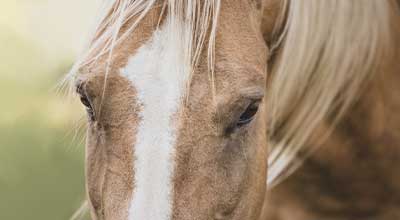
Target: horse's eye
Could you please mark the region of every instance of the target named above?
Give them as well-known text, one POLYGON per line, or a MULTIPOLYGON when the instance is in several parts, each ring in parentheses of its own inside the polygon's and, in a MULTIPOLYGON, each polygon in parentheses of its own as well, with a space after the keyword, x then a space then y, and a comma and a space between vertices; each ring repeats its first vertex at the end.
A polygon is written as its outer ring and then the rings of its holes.
POLYGON ((86 87, 85 83, 81 82, 78 82, 76 85, 76 93, 79 95, 81 103, 83 104, 87 112, 88 116, 91 121, 94 121, 95 119, 95 112, 91 101, 88 96, 88 94, 85 88, 87 88, 86 87))
POLYGON ((86 95, 82 94, 80 94, 80 100, 81 102, 84 106, 87 112, 90 119, 90 120, 94 120, 95 118, 94 111, 91 103, 86 95))
POLYGON ((249 123, 253 120, 257 112, 259 107, 260 101, 253 101, 246 109, 241 115, 236 125, 238 127, 240 127, 249 123))

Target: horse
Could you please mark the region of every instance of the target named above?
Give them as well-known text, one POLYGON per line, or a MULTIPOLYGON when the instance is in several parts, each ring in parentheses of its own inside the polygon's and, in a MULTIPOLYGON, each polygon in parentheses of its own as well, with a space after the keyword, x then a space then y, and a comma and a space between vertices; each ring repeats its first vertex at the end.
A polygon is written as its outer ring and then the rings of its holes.
MULTIPOLYGON (((73 86, 87 112, 88 124, 86 147, 86 179, 87 197, 92 219, 109 220, 230 219, 234 220, 303 219, 300 214, 309 201, 286 185, 303 187, 305 183, 289 179, 303 170, 291 175, 306 159, 320 155, 319 161, 330 161, 332 165, 348 159, 346 151, 336 153, 344 139, 369 141, 369 137, 390 136, 390 146, 394 147, 399 141, 398 117, 393 116, 399 107, 398 71, 400 66, 396 61, 400 56, 398 3, 393 0, 337 0, 333 1, 305 0, 112 0, 106 2, 88 47, 79 58, 66 78, 73 86), (369 135, 358 137, 352 132, 362 132, 369 135), (382 120, 392 116, 394 121, 382 120), (357 127, 349 129, 348 123, 357 127)), ((348 152, 355 147, 346 142, 348 152)))

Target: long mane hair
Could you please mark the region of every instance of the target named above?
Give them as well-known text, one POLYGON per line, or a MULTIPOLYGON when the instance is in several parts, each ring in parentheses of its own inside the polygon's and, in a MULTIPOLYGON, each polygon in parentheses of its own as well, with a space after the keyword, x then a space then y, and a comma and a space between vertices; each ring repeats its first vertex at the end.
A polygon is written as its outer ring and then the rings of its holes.
MULTIPOLYGON (((269 187, 274 186, 294 171, 313 148, 305 147, 307 142, 314 134, 319 124, 329 117, 333 122, 337 121, 355 100, 366 82, 379 66, 382 60, 389 56, 393 44, 391 19, 394 13, 398 13, 395 2, 391 0, 367 0, 363 1, 351 0, 322 1, 318 0, 282 0, 281 19, 278 19, 275 40, 271 46, 274 56, 267 91, 268 117, 270 121, 269 130, 271 145, 269 160, 268 183, 269 187)), ((135 30, 139 23, 153 7, 162 7, 160 18, 165 15, 167 21, 176 26, 179 33, 190 37, 183 46, 189 68, 194 68, 203 50, 207 52, 210 77, 213 83, 214 47, 221 0, 112 0, 106 2, 89 46, 76 62, 66 80, 72 80, 79 69, 96 61, 101 57, 108 57, 106 76, 112 59, 113 49, 135 30), (131 20, 129 27, 122 29, 131 20)), ((321 135, 320 140, 327 135, 321 135)))
POLYGON ((378 71, 384 61, 391 58, 395 42, 393 21, 394 15, 398 15, 398 5, 393 0, 384 0, 380 1, 370 0, 363 1, 349 0, 323 1, 317 0, 284 1, 285 16, 286 20, 277 41, 278 50, 272 68, 272 78, 268 86, 268 98, 271 142, 272 146, 269 157, 268 178, 268 187, 273 187, 284 179, 298 168, 302 162, 314 149, 306 144, 312 138, 317 139, 321 143, 351 104, 355 101, 371 76, 378 71), (330 121, 330 126, 325 132, 317 131, 317 127, 324 121, 330 121))

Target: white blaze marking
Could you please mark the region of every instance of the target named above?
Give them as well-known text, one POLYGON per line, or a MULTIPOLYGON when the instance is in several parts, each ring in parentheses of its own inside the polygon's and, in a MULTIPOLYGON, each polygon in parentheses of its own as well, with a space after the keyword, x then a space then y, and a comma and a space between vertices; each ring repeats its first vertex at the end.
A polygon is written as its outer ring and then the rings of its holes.
POLYGON ((165 26, 159 30, 155 31, 151 39, 137 51, 135 55, 130 58, 126 67, 121 70, 121 74, 131 81, 137 92, 138 101, 141 106, 140 117, 134 150, 135 184, 129 211, 129 220, 165 220, 170 219, 172 214, 173 186, 172 180, 174 167, 173 157, 175 149, 177 121, 172 118, 178 111, 184 94, 189 73, 186 63, 186 58, 184 54, 184 45, 187 38, 173 25, 167 22, 165 26))

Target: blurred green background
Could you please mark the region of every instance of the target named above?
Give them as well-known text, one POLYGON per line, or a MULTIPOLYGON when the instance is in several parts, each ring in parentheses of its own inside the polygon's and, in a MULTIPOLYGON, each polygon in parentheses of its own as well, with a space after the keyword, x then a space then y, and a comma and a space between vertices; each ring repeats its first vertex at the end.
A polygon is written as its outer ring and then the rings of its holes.
POLYGON ((57 93, 57 84, 70 67, 89 34, 97 9, 97 0, 0 0, 0 146, 0 220, 68 220, 84 199, 84 129, 85 117, 81 107, 76 100, 67 98, 65 94, 57 93))

